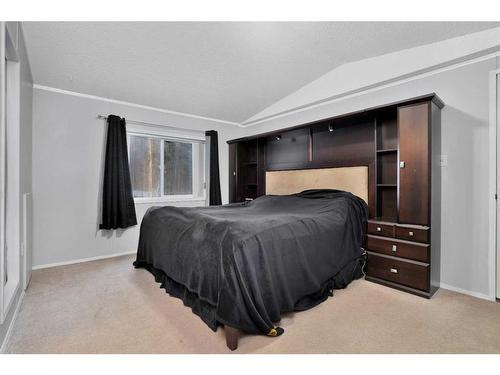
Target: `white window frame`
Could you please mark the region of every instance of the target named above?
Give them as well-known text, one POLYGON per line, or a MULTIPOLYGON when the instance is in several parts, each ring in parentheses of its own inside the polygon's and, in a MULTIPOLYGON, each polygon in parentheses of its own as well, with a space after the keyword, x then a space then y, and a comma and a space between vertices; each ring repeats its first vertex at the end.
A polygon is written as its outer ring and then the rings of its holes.
MULTIPOLYGON (((163 132, 148 130, 144 130, 132 128, 131 130, 127 130, 127 144, 129 159, 130 163, 130 136, 138 136, 148 138, 156 138, 164 141, 168 141, 203 145, 203 165, 197 165, 198 158, 193 157, 192 160, 193 182, 193 189, 195 189, 195 183, 197 182, 201 184, 201 195, 188 194, 180 195, 164 195, 157 197, 134 197, 135 204, 154 203, 189 202, 205 202, 207 198, 206 170, 205 166, 206 162, 206 156, 204 150, 206 146, 206 141, 201 139, 173 136, 163 132)), ((160 174, 160 191, 164 193, 164 142, 160 142, 161 151, 160 164, 161 173, 160 174)))

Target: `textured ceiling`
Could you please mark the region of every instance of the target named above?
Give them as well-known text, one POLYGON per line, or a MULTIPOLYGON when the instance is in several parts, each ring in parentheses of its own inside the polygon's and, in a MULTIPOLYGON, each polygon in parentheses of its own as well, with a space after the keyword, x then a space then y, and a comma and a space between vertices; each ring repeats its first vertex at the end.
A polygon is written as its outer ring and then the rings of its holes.
POLYGON ((163 22, 159 23, 137 22, 63 22, 22 22, 35 83, 42 85, 229 121, 242 122, 287 95, 329 71, 345 63, 434 42, 498 26, 500 23, 476 23, 418 22, 414 23, 376 22, 349 23, 343 22, 264 23, 260 22, 163 22))

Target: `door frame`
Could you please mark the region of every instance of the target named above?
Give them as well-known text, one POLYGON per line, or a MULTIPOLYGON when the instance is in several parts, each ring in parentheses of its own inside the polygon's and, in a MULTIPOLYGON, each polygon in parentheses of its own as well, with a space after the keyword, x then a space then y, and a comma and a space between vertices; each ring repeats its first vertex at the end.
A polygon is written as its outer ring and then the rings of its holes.
POLYGON ((489 134, 490 144, 489 197, 490 202, 489 207, 489 254, 488 258, 489 270, 489 296, 491 300, 495 300, 496 298, 500 298, 500 265, 497 263, 500 258, 500 231, 497 226, 498 216, 500 213, 497 196, 497 176, 499 175, 498 166, 500 166, 500 154, 498 151, 499 142, 497 138, 500 134, 497 130, 498 125, 497 120, 498 115, 497 110, 497 97, 499 94, 497 88, 497 76, 500 76, 500 68, 490 72, 489 81, 489 134))
POLYGON ((5 316, 4 315, 4 292, 3 288, 4 282, 4 260, 5 234, 5 162, 5 138, 6 134, 5 111, 5 97, 4 99, 6 77, 2 78, 5 71, 5 41, 6 37, 5 22, 0 22, 0 103, 0 324, 3 324, 5 316))

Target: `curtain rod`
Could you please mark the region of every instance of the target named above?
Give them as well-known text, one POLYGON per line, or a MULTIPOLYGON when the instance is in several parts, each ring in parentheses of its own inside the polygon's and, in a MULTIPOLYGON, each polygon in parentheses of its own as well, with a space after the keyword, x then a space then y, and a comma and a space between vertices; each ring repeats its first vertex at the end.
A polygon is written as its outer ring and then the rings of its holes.
MULTIPOLYGON (((205 135, 205 131, 190 129, 183 128, 165 125, 134 120, 127 120, 126 118, 126 123, 136 124, 139 125, 143 125, 159 127, 163 129, 167 128, 168 129, 176 130, 177 131, 188 132, 192 133, 205 135)), ((97 117, 98 119, 107 120, 107 116, 105 115, 98 114, 97 117)))

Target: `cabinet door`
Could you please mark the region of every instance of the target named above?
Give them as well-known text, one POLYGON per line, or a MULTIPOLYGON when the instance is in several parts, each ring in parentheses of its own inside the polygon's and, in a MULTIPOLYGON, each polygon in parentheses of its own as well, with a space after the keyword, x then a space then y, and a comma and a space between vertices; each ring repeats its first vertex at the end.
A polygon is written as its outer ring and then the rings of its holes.
POLYGON ((430 103, 422 103, 398 108, 399 142, 399 207, 398 218, 401 223, 428 225, 430 213, 430 140, 429 136, 430 126, 430 103))
POLYGON ((229 203, 233 203, 238 201, 237 192, 237 172, 236 168, 237 162, 237 144, 232 142, 229 146, 229 159, 228 163, 229 173, 229 203))

